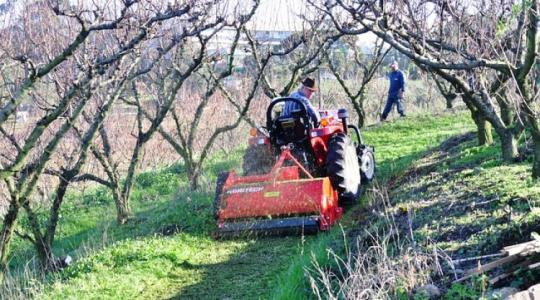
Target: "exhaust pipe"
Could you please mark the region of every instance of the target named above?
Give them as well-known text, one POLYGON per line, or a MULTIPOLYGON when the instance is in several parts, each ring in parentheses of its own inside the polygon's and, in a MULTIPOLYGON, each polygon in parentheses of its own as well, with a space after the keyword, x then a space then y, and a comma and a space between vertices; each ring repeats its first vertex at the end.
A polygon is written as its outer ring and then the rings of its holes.
POLYGON ((347 109, 343 108, 342 108, 338 110, 338 119, 339 117, 342 121, 343 125, 343 129, 346 135, 347 133, 348 135, 348 121, 349 115, 347 109))

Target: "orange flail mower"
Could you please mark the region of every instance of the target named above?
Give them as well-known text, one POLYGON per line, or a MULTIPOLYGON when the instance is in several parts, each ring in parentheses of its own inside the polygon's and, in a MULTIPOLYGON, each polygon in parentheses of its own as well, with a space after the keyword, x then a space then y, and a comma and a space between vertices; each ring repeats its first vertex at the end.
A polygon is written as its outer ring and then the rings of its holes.
POLYGON ((286 231, 299 229, 305 232, 311 232, 319 230, 326 230, 341 217, 343 210, 338 204, 338 195, 327 177, 321 178, 314 178, 292 155, 289 150, 284 148, 278 160, 269 174, 241 177, 232 172, 228 173, 220 193, 218 212, 218 227, 221 232, 257 231, 276 230, 286 231), (282 166, 286 160, 292 161, 294 166, 282 166), (302 171, 307 178, 301 179, 299 171, 302 171), (261 216, 271 217, 264 219, 260 219, 261 216), (249 221, 237 221, 243 219, 249 221), (254 220, 247 219, 258 218, 254 220))
POLYGON ((358 199, 363 185, 372 180, 375 173, 373 149, 363 144, 358 128, 347 123, 348 114, 345 110, 320 112, 324 119, 318 124, 312 124, 307 113, 307 109, 300 100, 292 98, 277 98, 272 101, 267 111, 267 127, 253 131, 243 161, 244 176, 239 176, 233 171, 220 174, 217 182, 214 208, 218 236, 243 233, 268 233, 297 232, 310 233, 327 230, 341 218, 345 206, 355 203, 358 199), (291 116, 282 116, 274 111, 275 106, 288 101, 295 102, 300 109, 291 116), (357 143, 348 135, 356 135, 357 143))

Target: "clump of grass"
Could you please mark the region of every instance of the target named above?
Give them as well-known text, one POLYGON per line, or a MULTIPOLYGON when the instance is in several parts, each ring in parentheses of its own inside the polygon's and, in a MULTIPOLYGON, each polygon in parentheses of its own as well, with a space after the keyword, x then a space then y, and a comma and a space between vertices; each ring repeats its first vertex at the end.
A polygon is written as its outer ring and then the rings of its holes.
MULTIPOLYGON (((399 228, 394 217, 397 209, 390 204, 387 192, 382 188, 376 188, 369 195, 369 210, 374 211, 373 218, 363 226, 363 232, 355 236, 352 250, 344 257, 330 249, 327 254, 332 264, 321 265, 314 257, 312 267, 308 269, 310 283, 313 292, 318 299, 409 299, 417 287, 431 283, 434 275, 442 275, 441 261, 447 259, 447 255, 432 247, 420 247, 415 241, 413 236, 399 228)), ((411 226, 410 215, 406 212, 400 212, 406 214, 409 226, 411 226)))
POLYGON ((12 272, 9 271, 5 273, 2 284, 0 288, 0 299, 11 299, 16 300, 21 299, 31 299, 35 298, 42 293, 45 287, 44 282, 45 276, 42 272, 37 272, 33 263, 36 259, 33 259, 28 263, 24 267, 12 272))

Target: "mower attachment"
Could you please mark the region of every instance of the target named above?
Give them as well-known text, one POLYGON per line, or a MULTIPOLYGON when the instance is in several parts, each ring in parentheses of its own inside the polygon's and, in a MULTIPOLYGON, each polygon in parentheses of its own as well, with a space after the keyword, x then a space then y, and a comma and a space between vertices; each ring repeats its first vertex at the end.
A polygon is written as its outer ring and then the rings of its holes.
POLYGON ((283 147, 280 157, 272 169, 268 174, 240 177, 233 172, 229 173, 216 197, 216 214, 218 226, 218 235, 245 233, 257 233, 270 234, 294 231, 309 233, 327 229, 341 217, 343 210, 338 205, 338 196, 328 177, 315 178, 291 155, 289 147, 283 147), (284 166, 285 161, 293 162, 291 166, 284 166), (301 179, 299 170, 306 176, 301 179))

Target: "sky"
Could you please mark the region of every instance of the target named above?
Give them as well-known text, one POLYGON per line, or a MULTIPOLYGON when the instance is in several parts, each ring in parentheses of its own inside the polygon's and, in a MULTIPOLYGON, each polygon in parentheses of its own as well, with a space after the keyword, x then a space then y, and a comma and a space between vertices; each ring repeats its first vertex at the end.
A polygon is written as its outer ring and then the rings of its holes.
MULTIPOLYGON (((306 12, 305 6, 303 0, 261 0, 260 6, 257 11, 255 16, 255 24, 253 29, 262 30, 293 31, 302 29, 302 21, 299 15, 306 12)), ((249 6, 250 0, 238 0, 241 2, 247 2, 249 6)))
MULTIPOLYGON (((259 8, 258 8, 253 20, 254 21, 247 25, 253 30, 270 31, 302 31, 303 20, 299 16, 314 12, 314 8, 308 8, 307 0, 261 0, 259 8)), ((241 9, 249 9, 253 4, 253 0, 223 0, 225 4, 227 1, 230 7, 235 7, 237 3, 241 9)), ((0 5, 5 3, 8 0, 0 0, 0 5)), ((24 3, 25 0, 15 0, 19 3, 24 3)), ((78 2, 83 0, 74 0, 78 2)), ((168 0, 159 0, 163 2, 168 0)), ((363 40, 368 37, 362 37, 363 40)), ((21 9, 15 9, 19 11, 21 9)))
MULTIPOLYGON (((281 31, 298 30, 302 30, 302 20, 297 16, 300 14, 305 13, 305 0, 262 0, 255 16, 255 21, 253 25, 252 23, 253 29, 262 30, 277 30, 281 31)), ((246 8, 250 8, 253 2, 250 0, 227 0, 233 3, 237 1, 240 6, 246 8)), ((0 5, 5 3, 8 0, 0 0, 0 5)), ((22 3, 25 1, 23 0, 17 0, 17 2, 22 3)))

